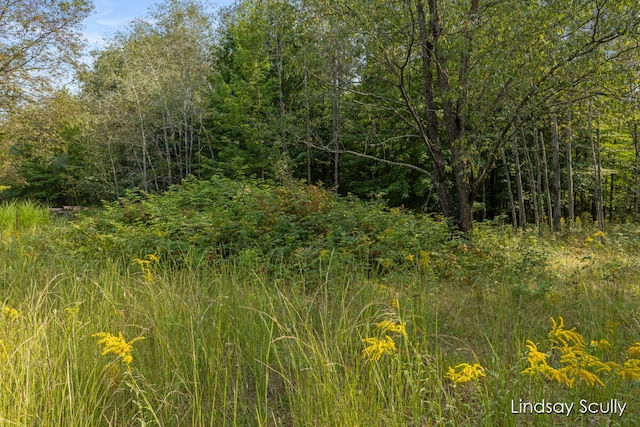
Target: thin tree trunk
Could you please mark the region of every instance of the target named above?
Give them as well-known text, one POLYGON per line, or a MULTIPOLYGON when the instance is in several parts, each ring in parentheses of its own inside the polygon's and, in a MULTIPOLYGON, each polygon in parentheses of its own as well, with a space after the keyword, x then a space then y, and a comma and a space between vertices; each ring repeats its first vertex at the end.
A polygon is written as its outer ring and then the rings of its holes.
POLYGON ((542 223, 544 216, 544 202, 542 198, 543 193, 542 188, 542 172, 540 155, 539 140, 538 134, 537 125, 534 120, 534 152, 536 163, 536 188, 538 204, 538 211, 539 221, 538 228, 542 223))
POLYGON ((633 140, 635 152, 634 179, 634 218, 635 222, 638 222, 640 211, 640 200, 639 195, 640 189, 639 185, 640 163, 640 152, 638 140, 637 127, 637 123, 634 123, 633 128, 633 140))
POLYGON ((334 156, 334 190, 337 194, 339 186, 339 161, 340 139, 340 93, 338 71, 338 63, 337 58, 334 61, 333 90, 332 109, 332 129, 334 156))
POLYGON ((526 215, 521 171, 520 164, 516 134, 514 132, 513 141, 513 152, 515 169, 516 177, 517 191, 518 203, 518 212, 519 226, 524 230, 526 230, 526 215))
POLYGON ((567 111, 566 121, 567 119, 566 148, 567 176, 567 198, 568 208, 567 215, 568 223, 570 226, 574 224, 575 220, 575 209, 573 181, 572 149, 572 133, 571 126, 572 114, 570 106, 567 111))
POLYGON ((615 179, 615 175, 611 173, 610 178, 610 184, 609 205, 609 219, 610 223, 613 222, 614 204, 613 206, 614 196, 615 185, 614 183, 615 179))
POLYGON ((509 169, 504 150, 502 150, 502 157, 507 186, 510 208, 511 206, 511 213, 512 223, 514 231, 516 231, 518 227, 517 220, 517 215, 516 210, 512 188, 511 183, 511 178, 509 169))
POLYGON ((546 152, 543 132, 541 130, 540 135, 540 143, 542 159, 542 175, 544 190, 546 196, 547 220, 550 228, 553 226, 553 221, 551 195, 548 177, 548 172, 546 152))
POLYGON ((556 231, 561 231, 561 178, 560 173, 559 150, 559 141, 557 117, 554 111, 551 116, 552 122, 552 137, 553 159, 554 185, 554 197, 553 220, 553 229, 556 231))
POLYGON ((304 82, 304 92, 305 96, 304 100, 305 106, 305 121, 306 131, 305 140, 307 148, 307 183, 310 184, 312 183, 311 163, 312 158, 311 145, 311 134, 310 111, 309 99, 308 78, 308 68, 306 64, 306 59, 305 59, 304 82))
POLYGON ((145 128, 144 121, 142 113, 141 104, 135 86, 131 85, 136 100, 138 117, 140 124, 140 128, 142 143, 142 183, 144 191, 146 192, 148 191, 147 170, 147 141, 145 128))
POLYGON ((594 178, 594 200, 596 217, 599 229, 603 231, 604 225, 602 194, 601 169, 599 151, 600 139, 599 122, 596 131, 596 137, 594 142, 590 110, 587 115, 590 137, 592 155, 594 178))
POLYGON ((533 172, 533 167, 527 145, 526 138, 523 134, 523 151, 525 155, 525 163, 529 180, 529 184, 532 195, 533 206, 534 214, 534 220, 535 226, 538 230, 540 226, 540 216, 538 198, 539 192, 537 191, 537 187, 533 172))

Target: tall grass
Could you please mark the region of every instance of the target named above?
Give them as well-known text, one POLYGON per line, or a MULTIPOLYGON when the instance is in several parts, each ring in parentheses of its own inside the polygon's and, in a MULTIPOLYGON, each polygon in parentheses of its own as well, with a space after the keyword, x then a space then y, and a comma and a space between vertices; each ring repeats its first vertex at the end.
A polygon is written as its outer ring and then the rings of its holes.
POLYGON ((17 232, 34 230, 32 229, 49 223, 50 216, 47 208, 37 203, 29 201, 10 201, 0 203, 0 237, 11 235, 17 232))
POLYGON ((6 241, 0 246, 0 286, 4 295, 0 328, 0 425, 312 426, 323 425, 456 426, 639 425, 638 382, 600 373, 606 387, 578 383, 572 388, 521 373, 527 367, 525 339, 546 348, 551 317, 561 316, 589 340, 608 339, 613 348, 596 354, 607 360, 624 361, 626 348, 640 338, 638 311, 638 252, 628 250, 635 242, 584 243, 588 233, 576 233, 554 241, 530 235, 514 235, 496 228, 478 229, 471 244, 460 244, 448 260, 452 272, 447 277, 433 274, 439 257, 407 257, 405 269, 376 274, 356 263, 327 256, 311 266, 269 266, 247 260, 221 260, 187 255, 175 269, 171 260, 143 257, 136 261, 111 255, 79 256, 58 249, 50 233, 37 238, 6 241), (511 414, 511 401, 576 402, 572 416, 511 414), (616 398, 629 404, 623 418, 613 414, 578 414, 580 399, 598 402, 616 398), (459 384, 447 378, 448 369, 462 363, 481 364, 486 376, 459 384), (94 333, 121 334, 130 345, 131 363, 127 363, 121 353, 107 352, 94 333), (397 351, 382 354, 378 361, 366 356, 364 339, 386 335, 393 341, 397 351), (406 326, 406 334, 380 331, 377 325, 384 321, 406 326))

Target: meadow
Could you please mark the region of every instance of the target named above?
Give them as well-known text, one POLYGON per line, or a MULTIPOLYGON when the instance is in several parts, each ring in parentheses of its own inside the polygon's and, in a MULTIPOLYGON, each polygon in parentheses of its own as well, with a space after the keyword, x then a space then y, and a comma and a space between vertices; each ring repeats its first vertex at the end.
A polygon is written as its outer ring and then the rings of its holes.
POLYGON ((137 194, 76 218, 52 218, 45 207, 26 202, 0 205, 0 287, 3 291, 0 324, 0 425, 5 426, 237 426, 631 426, 640 425, 640 227, 620 224, 599 232, 586 218, 562 232, 516 232, 499 221, 478 223, 469 236, 453 232, 443 220, 351 200, 337 200, 319 187, 219 182, 190 182, 161 196, 137 194))

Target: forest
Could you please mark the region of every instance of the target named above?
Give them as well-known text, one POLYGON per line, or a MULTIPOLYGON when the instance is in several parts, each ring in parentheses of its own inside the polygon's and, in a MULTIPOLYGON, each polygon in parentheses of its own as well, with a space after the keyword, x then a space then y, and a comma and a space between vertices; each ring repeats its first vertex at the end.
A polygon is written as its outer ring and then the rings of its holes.
POLYGON ((190 176, 206 179, 215 176, 275 180, 285 175, 330 188, 335 192, 446 217, 464 231, 471 230, 474 221, 502 216, 516 227, 547 225, 557 230, 565 223, 588 219, 599 223, 637 221, 639 212, 638 87, 638 6, 632 1, 603 1, 497 2, 456 2, 452 5, 418 1, 373 2, 369 1, 242 1, 215 13, 197 1, 165 1, 112 38, 104 49, 94 51, 91 65, 76 64, 74 85, 60 88, 46 81, 44 71, 72 59, 80 47, 76 25, 91 10, 86 2, 56 2, 42 13, 52 14, 49 21, 26 23, 59 33, 32 41, 17 30, 3 38, 0 146, 2 198, 29 197, 54 205, 99 205, 102 200, 115 200, 131 189, 159 193, 190 176))
POLYGON ((0 0, 0 425, 165 426, 640 426, 640 67, 640 4, 635 0, 239 0, 220 9, 204 0, 162 0, 90 53, 81 26, 95 8, 90 0, 0 0))

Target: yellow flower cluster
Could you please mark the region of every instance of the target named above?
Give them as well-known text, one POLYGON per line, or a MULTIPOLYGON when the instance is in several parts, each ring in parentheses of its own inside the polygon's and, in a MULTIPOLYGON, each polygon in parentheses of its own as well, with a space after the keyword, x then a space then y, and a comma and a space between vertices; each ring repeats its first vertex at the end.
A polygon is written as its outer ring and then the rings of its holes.
MULTIPOLYGON (((547 361, 548 355, 539 351, 536 345, 531 340, 526 340, 529 367, 520 373, 532 375, 541 374, 549 381, 555 381, 568 387, 572 388, 576 380, 580 379, 590 386, 597 384, 604 387, 604 383, 599 376, 600 373, 615 371, 621 378, 640 379, 640 361, 634 357, 640 355, 640 342, 635 343, 627 352, 629 359, 621 366, 614 362, 604 362, 597 357, 587 353, 584 337, 573 329, 565 329, 564 319, 559 316, 558 321, 551 319, 553 326, 548 335, 548 339, 551 344, 551 353, 559 351, 559 360, 563 367, 555 368, 549 365, 547 361)), ((611 345, 607 340, 602 339, 598 341, 591 341, 591 346, 597 349, 610 349, 611 345)))
POLYGON ((598 231, 587 237, 584 242, 583 245, 585 247, 589 246, 594 240, 595 239, 600 239, 601 243, 606 236, 606 234, 602 231, 598 231))
POLYGON ((137 264, 138 264, 144 273, 143 277, 143 281, 148 283, 153 281, 154 277, 152 271, 152 267, 153 263, 159 262, 159 257, 154 254, 147 254, 144 259, 140 259, 136 258, 132 261, 137 264))
POLYGON ((363 339, 362 342, 369 345, 365 348, 362 353, 362 358, 367 358, 371 360, 378 361, 385 354, 394 354, 397 350, 395 343, 391 337, 387 335, 382 339, 375 337, 367 338, 363 339))
POLYGON ((128 342, 126 341, 121 332, 120 332, 118 336, 113 335, 107 332, 101 332, 91 335, 94 337, 99 338, 97 344, 103 346, 102 355, 113 354, 119 356, 124 363, 128 365, 132 362, 133 358, 131 354, 134 342, 145 339, 142 337, 138 337, 128 342))
POLYGON ((480 364, 476 364, 472 365, 466 363, 462 363, 453 367, 449 367, 445 377, 455 383, 464 383, 472 381, 478 380, 482 377, 486 376, 484 368, 480 364))
POLYGON ((388 333, 393 333, 401 335, 408 341, 408 336, 406 330, 406 323, 398 323, 389 320, 385 320, 375 325, 380 335, 385 335, 381 338, 375 337, 366 338, 362 340, 363 343, 368 345, 362 352, 362 358, 365 358, 376 361, 380 359, 384 354, 393 354, 398 350, 393 339, 388 333))
POLYGON ((2 314, 3 319, 5 319, 11 321, 15 321, 19 316, 19 312, 15 309, 8 306, 4 306, 2 314))
POLYGON ((381 335, 387 332, 392 332, 397 333, 401 335, 406 339, 408 339, 406 328, 406 322, 397 324, 394 322, 389 320, 385 320, 375 325, 376 329, 380 330, 381 335))
POLYGON ((64 308, 64 310, 68 315, 70 318, 74 318, 79 312, 80 311, 80 307, 77 305, 73 306, 72 306, 64 308))

